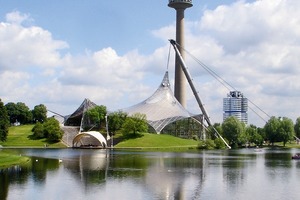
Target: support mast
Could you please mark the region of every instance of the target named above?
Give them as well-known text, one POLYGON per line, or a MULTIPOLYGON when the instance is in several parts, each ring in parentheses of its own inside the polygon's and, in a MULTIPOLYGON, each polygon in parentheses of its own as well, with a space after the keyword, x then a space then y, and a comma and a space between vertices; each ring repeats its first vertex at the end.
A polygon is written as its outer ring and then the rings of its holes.
POLYGON ((220 137, 229 149, 231 148, 228 144, 218 132, 212 125, 212 124, 208 115, 205 109, 193 83, 192 80, 190 73, 188 71, 184 61, 179 50, 178 50, 176 41, 173 40, 169 40, 173 47, 179 60, 181 64, 182 69, 185 75, 190 86, 198 104, 204 116, 205 121, 207 122, 208 126, 211 126, 214 130, 216 134, 220 137))

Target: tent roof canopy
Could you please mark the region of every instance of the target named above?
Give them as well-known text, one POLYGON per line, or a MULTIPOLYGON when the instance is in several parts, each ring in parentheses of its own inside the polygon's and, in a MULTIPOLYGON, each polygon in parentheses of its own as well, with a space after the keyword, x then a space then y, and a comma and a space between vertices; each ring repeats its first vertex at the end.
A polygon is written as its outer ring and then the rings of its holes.
POLYGON ((148 98, 140 103, 137 104, 128 108, 122 110, 130 115, 137 113, 141 113, 146 115, 149 125, 153 127, 158 134, 164 127, 173 122, 183 119, 188 118, 192 116, 178 101, 174 96, 170 86, 169 80, 168 71, 167 71, 164 76, 163 80, 157 90, 148 98))
POLYGON ((86 97, 82 103, 77 109, 75 112, 68 116, 65 122, 64 121, 64 125, 69 126, 67 125, 76 126, 81 126, 81 123, 84 116, 84 113, 88 110, 97 106, 97 105, 88 99, 86 97))

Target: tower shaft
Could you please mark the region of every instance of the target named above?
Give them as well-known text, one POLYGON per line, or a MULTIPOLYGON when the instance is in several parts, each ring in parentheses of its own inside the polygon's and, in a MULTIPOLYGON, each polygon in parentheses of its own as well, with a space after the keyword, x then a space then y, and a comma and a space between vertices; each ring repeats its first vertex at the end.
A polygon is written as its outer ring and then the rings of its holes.
MULTIPOLYGON (((176 55, 175 62, 175 78, 174 91, 174 95, 179 102, 180 102, 183 107, 186 107, 186 81, 184 73, 182 69, 180 59, 179 61, 178 55, 176 55)), ((183 58, 185 57, 184 53, 181 48, 182 47, 184 46, 184 9, 177 9, 176 12, 176 42, 180 45, 179 50, 183 58)))
MULTIPOLYGON (((181 47, 184 47, 184 12, 186 8, 192 7, 192 0, 169 0, 169 2, 168 6, 175 9, 176 11, 176 42, 180 45, 179 50, 183 58, 184 58, 184 53, 181 47)), ((179 102, 180 102, 183 107, 186 107, 186 81, 184 73, 181 66, 180 58, 176 55, 175 62, 175 78, 174 91, 174 95, 179 102)))

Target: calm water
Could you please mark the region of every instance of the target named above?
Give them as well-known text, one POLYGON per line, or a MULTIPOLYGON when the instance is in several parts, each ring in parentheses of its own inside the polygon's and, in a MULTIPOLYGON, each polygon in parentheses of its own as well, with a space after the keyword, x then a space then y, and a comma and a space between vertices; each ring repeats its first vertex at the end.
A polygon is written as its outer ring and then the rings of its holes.
POLYGON ((82 149, 17 149, 17 153, 33 157, 29 165, 0 170, 0 199, 28 199, 71 200, 84 199, 116 199, 129 200, 138 199, 159 199, 163 200, 174 199, 188 199, 253 200, 286 200, 299 199, 300 173, 300 160, 291 160, 291 156, 300 150, 296 149, 288 150, 271 150, 265 149, 260 152, 256 152, 252 149, 216 151, 201 151, 197 153, 136 152, 82 149))

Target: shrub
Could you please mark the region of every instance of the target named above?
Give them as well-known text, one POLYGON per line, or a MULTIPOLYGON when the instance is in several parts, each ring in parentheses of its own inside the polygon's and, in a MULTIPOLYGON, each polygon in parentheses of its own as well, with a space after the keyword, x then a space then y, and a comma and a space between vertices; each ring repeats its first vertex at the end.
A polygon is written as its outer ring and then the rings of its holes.
POLYGON ((45 137, 44 134, 44 127, 42 123, 38 122, 37 122, 35 126, 32 128, 33 136, 34 139, 40 139, 45 137))
POLYGON ((48 118, 46 122, 44 124, 44 135, 47 139, 48 141, 52 142, 56 142, 60 140, 62 138, 63 134, 63 133, 59 126, 59 122, 56 119, 52 118, 48 118))
POLYGON ((36 139, 40 139, 45 138, 50 142, 57 142, 61 139, 63 135, 63 131, 60 128, 59 123, 56 119, 52 118, 48 118, 43 124, 39 122, 36 123, 32 130, 33 132, 33 138, 36 139))
POLYGON ((215 148, 218 149, 225 149, 225 145, 224 141, 220 138, 216 138, 214 141, 215 145, 215 148))
POLYGON ((215 148, 215 144, 213 140, 209 139, 205 139, 207 140, 200 140, 198 145, 198 149, 213 149, 215 148))

